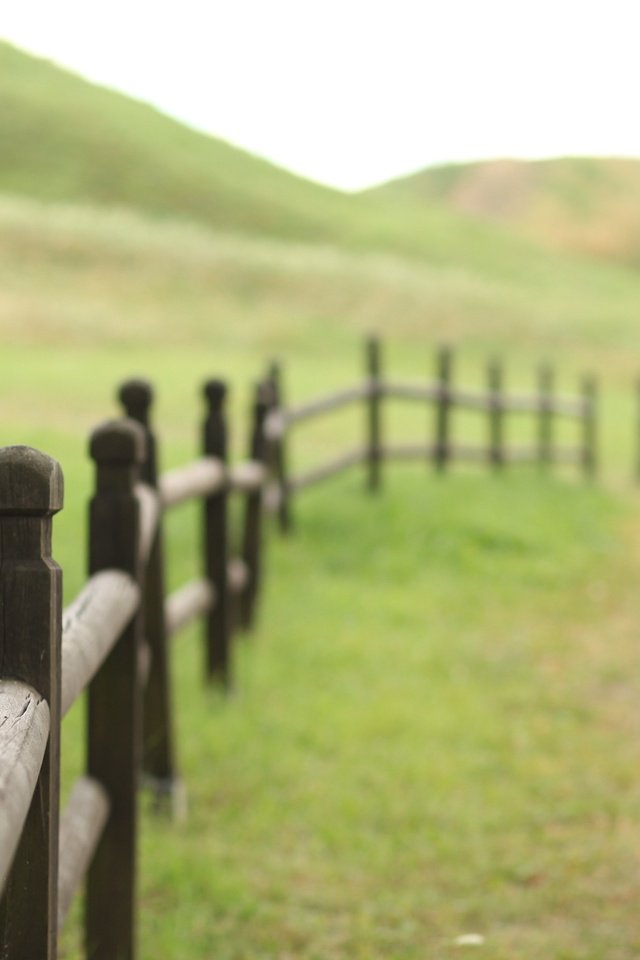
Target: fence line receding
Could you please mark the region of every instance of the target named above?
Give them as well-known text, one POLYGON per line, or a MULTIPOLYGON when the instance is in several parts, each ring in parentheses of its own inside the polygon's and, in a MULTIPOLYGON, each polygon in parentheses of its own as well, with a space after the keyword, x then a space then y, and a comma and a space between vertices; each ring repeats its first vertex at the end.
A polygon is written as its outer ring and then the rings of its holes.
POLYGON ((429 382, 404 382, 384 377, 380 341, 372 337, 366 341, 364 382, 298 405, 285 405, 282 395, 282 377, 279 365, 273 363, 268 374, 270 407, 265 425, 272 479, 268 501, 278 514, 281 528, 288 531, 292 524, 292 501, 295 494, 353 466, 365 465, 368 489, 375 492, 381 488, 383 463, 388 460, 421 460, 431 463, 437 472, 443 473, 455 462, 486 464, 498 472, 509 465, 532 463, 547 469, 555 464, 575 464, 588 477, 594 476, 597 464, 596 445, 597 388, 593 377, 584 376, 578 397, 556 395, 554 370, 547 364, 539 366, 536 393, 508 394, 505 389, 503 365, 495 358, 487 364, 487 385, 485 391, 464 389, 454 383, 454 350, 445 346, 436 353, 435 378, 429 382), (288 442, 292 431, 314 418, 358 404, 364 408, 364 435, 362 444, 335 457, 329 462, 295 474, 290 473, 288 442), (427 439, 416 442, 393 443, 386 440, 383 427, 383 405, 389 399, 417 403, 432 411, 431 435, 427 439), (486 417, 487 436, 485 444, 453 442, 453 427, 456 410, 474 411, 486 417), (530 415, 536 423, 536 442, 527 446, 508 445, 506 435, 507 418, 512 415, 530 415), (560 445, 556 440, 555 427, 558 420, 575 421, 580 434, 573 445, 560 445))

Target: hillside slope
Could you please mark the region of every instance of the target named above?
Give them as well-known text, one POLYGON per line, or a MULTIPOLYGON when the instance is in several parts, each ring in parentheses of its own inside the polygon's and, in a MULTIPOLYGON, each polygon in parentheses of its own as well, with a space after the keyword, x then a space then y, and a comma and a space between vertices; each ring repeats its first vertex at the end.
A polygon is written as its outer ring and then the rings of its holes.
POLYGON ((489 223, 502 224, 554 249, 603 258, 634 266, 640 265, 640 160, 619 158, 590 158, 582 157, 540 161, 496 160, 467 164, 453 164, 429 168, 408 177, 393 181, 371 191, 369 195, 430 205, 435 201, 444 202, 448 208, 489 223))
POLYGON ((448 264, 459 263, 511 279, 548 269, 549 257, 526 241, 515 240, 508 232, 453 213, 437 203, 404 203, 397 197, 348 195, 302 179, 216 139, 194 131, 165 116, 149 106, 90 83, 55 66, 0 42, 0 126, 3 148, 0 152, 0 193, 26 195, 40 200, 128 206, 156 215, 198 221, 219 230, 265 235, 291 240, 330 242, 355 249, 378 250, 448 264))
POLYGON ((246 229, 289 235, 322 235, 328 231, 335 208, 344 204, 340 193, 307 182, 223 142, 191 130, 149 106, 90 83, 46 61, 31 56, 0 41, 0 127, 4 146, 0 154, 0 190, 51 200, 76 200, 137 206, 152 212, 207 220, 220 227, 246 229))

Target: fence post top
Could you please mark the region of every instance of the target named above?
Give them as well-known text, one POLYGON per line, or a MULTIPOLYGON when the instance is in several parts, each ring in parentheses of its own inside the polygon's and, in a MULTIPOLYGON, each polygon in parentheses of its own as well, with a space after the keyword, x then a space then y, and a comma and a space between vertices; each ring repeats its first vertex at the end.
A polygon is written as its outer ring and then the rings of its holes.
POLYGON ((64 482, 62 470, 59 463, 51 457, 33 448, 21 445, 0 448, 0 515, 27 514, 47 516, 59 511, 63 505, 64 482))
POLYGON ((140 414, 146 414, 153 401, 154 395, 153 388, 150 382, 142 378, 132 378, 123 382, 120 386, 118 393, 118 397, 129 413, 133 411, 140 414))
POLYGON ((122 418, 115 420, 107 421, 96 428, 91 435, 90 442, 90 455, 97 463, 131 465, 139 465, 145 462, 147 442, 144 427, 136 421, 128 418, 122 418))
POLYGON ((206 381, 203 386, 203 393, 210 405, 222 405, 227 392, 227 386, 225 382, 218 378, 213 378, 206 381))

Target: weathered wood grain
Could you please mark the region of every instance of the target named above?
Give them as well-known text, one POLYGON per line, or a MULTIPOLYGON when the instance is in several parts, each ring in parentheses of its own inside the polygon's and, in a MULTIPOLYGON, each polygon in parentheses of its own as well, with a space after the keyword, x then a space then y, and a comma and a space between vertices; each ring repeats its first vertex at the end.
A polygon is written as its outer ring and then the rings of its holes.
POLYGON ((2 448, 0 454, 0 677, 25 682, 48 704, 50 718, 48 740, 31 803, 0 903, 0 940, 4 957, 55 960, 57 951, 57 903, 60 727, 61 599, 62 573, 51 557, 52 515, 62 507, 63 493, 62 471, 55 460, 31 448, 19 446, 2 448))
POLYGON ((59 849, 58 925, 61 927, 76 894, 85 876, 108 817, 110 806, 108 795, 100 783, 90 777, 81 777, 76 781, 67 805, 61 818, 60 828, 59 849))
POLYGON ((63 717, 91 680, 137 610, 140 602, 140 593, 138 585, 128 574, 117 570, 105 570, 94 575, 63 613, 61 709, 63 717))
POLYGON ((2 813, 0 817, 0 894, 4 887, 29 809, 48 742, 50 720, 49 705, 39 694, 25 683, 3 679, 0 683, 0 809, 2 813))

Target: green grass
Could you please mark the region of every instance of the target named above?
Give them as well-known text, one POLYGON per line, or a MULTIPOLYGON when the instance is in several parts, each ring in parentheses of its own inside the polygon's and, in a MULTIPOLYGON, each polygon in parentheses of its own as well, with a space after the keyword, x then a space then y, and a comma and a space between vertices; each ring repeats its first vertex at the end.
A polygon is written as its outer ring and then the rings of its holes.
MULTIPOLYGON (((146 814, 142 849, 141 956, 176 958, 414 958, 458 956, 457 936, 478 931, 487 942, 475 955, 496 958, 632 958, 640 947, 635 896, 637 818, 637 738, 632 734, 638 691, 634 649, 639 600, 619 534, 628 510, 600 491, 530 477, 494 479, 469 474, 438 480, 419 469, 395 468, 380 499, 365 495, 357 475, 308 494, 298 505, 299 532, 290 542, 271 540, 260 630, 239 648, 236 695, 229 701, 207 696, 201 685, 199 638, 193 633, 178 641, 173 657, 181 764, 190 794, 190 820, 183 826, 167 825, 146 814)), ((175 579, 190 572, 181 549, 173 554, 175 579)), ((181 545, 186 541, 184 513, 172 530, 181 545)))
MULTIPOLYGON (((208 958, 412 958, 457 956, 454 938, 469 931, 484 934, 487 946, 475 953, 496 958, 632 958, 640 944, 634 909, 637 822, 636 641, 638 610, 635 520, 628 496, 522 469, 498 478, 460 467, 440 481, 424 466, 386 468, 385 491, 378 501, 366 495, 358 472, 300 497, 298 534, 289 542, 271 539, 260 630, 238 650, 237 694, 227 703, 202 691, 198 632, 178 638, 173 655, 180 762, 190 795, 190 819, 185 826, 166 825, 145 813, 141 866, 141 957, 208 958)), ((29 442, 56 455, 65 467, 67 503, 56 523, 55 555, 64 567, 67 602, 84 580, 86 501, 92 484, 85 439, 92 424, 114 412, 114 384, 127 374, 147 372, 160 392, 157 414, 164 466, 185 461, 197 453, 198 383, 207 374, 222 373, 234 383, 234 450, 244 452, 248 386, 278 339, 228 341, 215 351, 216 329, 163 346, 159 335, 146 342, 123 323, 121 334, 102 330, 96 347, 50 336, 5 347, 1 395, 3 442, 29 442)), ((294 339, 285 355, 288 391, 294 401, 357 379, 359 340, 345 330, 334 341, 294 339)), ((299 428, 290 441, 293 463, 314 463, 362 436, 362 410, 299 428)), ((608 384, 605 477, 621 486, 629 466, 630 395, 608 384)), ((197 571, 196 515, 187 508, 169 519, 170 579, 174 586, 197 571)), ((387 365, 399 377, 416 378, 430 366, 431 350, 406 338, 388 343, 387 365)), ((384 418, 388 437, 400 439, 427 435, 427 411, 397 405, 384 418)), ((81 709, 64 722, 65 793, 82 760, 81 709)), ((461 354, 460 381, 470 385, 483 382, 478 347, 461 354)), ((509 353, 510 384, 526 385, 532 357, 509 353)), ((64 957, 73 960, 79 908, 65 931, 64 957)), ((99 277, 107 306, 116 316, 119 301, 99 277)), ((460 426, 481 436, 481 423, 460 426)), ((526 422, 511 436, 525 439, 526 422)))
MULTIPOLYGON (((475 953, 496 958, 632 958, 640 945, 634 909, 637 819, 636 650, 638 607, 633 505, 625 496, 520 469, 500 478, 461 468, 438 480, 425 466, 386 468, 385 491, 378 501, 365 494, 358 472, 300 497, 298 533, 290 542, 270 541, 261 629, 239 649, 236 695, 226 702, 202 690, 198 631, 178 639, 172 655, 180 762, 191 800, 187 825, 166 825, 146 812, 141 857, 141 957, 210 958, 416 958, 457 956, 456 936, 479 931, 487 944, 475 953)), ((115 410, 111 397, 117 379, 132 372, 151 371, 161 394, 157 414, 165 466, 183 462, 197 452, 197 383, 207 373, 224 373, 235 383, 234 448, 243 452, 247 386, 259 367, 260 355, 232 344, 216 354, 185 344, 149 349, 135 338, 100 345, 17 345, 4 351, 2 401, 5 441, 31 442, 60 457, 66 471, 67 505, 56 523, 55 554, 64 567, 67 601, 84 580, 85 512, 92 476, 85 456, 88 427, 115 410)), ((288 357, 288 385, 293 399, 356 379, 357 340, 346 338, 306 356, 301 342, 288 357)), ((300 429, 292 438, 292 459, 299 465, 316 461, 362 435, 361 410, 300 429)), ((184 509, 169 519, 170 579, 174 586, 197 571, 196 512, 184 509)), ((64 722, 65 792, 82 759, 81 709, 64 722)), ((417 377, 431 356, 391 341, 388 362, 402 377, 417 377)), ((425 412, 396 407, 387 419, 388 434, 415 438, 426 425, 425 412)), ((76 959, 78 907, 65 931, 63 956, 76 959)), ((480 383, 477 355, 462 357, 461 381, 480 383)), ((512 379, 524 382, 528 358, 514 355, 512 379)), ((608 437, 621 460, 620 435, 608 437)))

